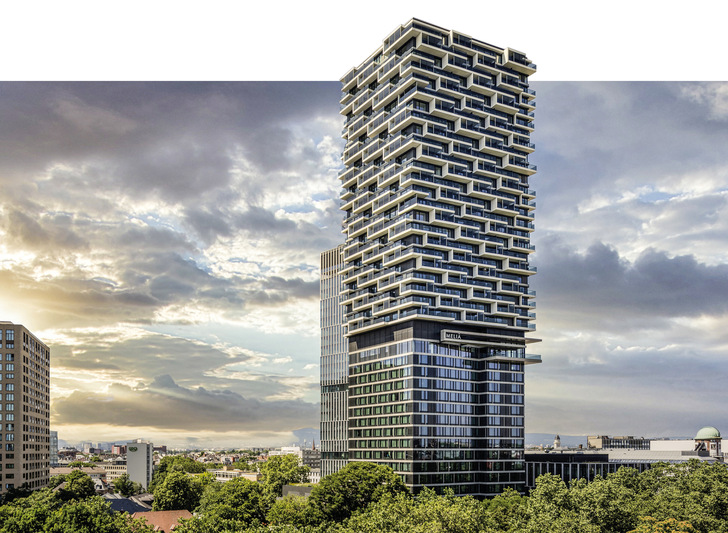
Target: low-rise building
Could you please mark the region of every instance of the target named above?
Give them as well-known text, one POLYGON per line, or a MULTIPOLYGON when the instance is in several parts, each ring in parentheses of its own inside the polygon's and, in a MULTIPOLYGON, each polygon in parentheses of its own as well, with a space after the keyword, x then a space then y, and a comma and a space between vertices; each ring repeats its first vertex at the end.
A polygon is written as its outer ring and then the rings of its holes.
POLYGON ((261 480, 262 476, 259 472, 248 472, 230 467, 227 466, 217 470, 209 470, 215 477, 216 481, 221 482, 226 482, 232 479, 241 478, 247 479, 251 481, 257 482, 261 480))
POLYGON ((100 494, 107 492, 108 488, 108 482, 106 470, 105 470, 96 466, 90 467, 87 466, 79 467, 56 466, 50 468, 50 476, 52 477, 58 475, 67 475, 78 469, 90 477, 94 483, 96 492, 100 494))
POLYGON ((566 483, 576 479, 592 480, 598 475, 603 477, 616 471, 623 466, 633 468, 641 472, 646 470, 656 463, 682 463, 694 459, 710 463, 723 462, 724 458, 721 451, 721 434, 716 428, 709 426, 701 429, 694 439, 662 440, 636 439, 632 437, 614 437, 624 443, 629 439, 636 440, 645 440, 652 445, 660 443, 656 446, 633 448, 619 447, 597 450, 568 450, 564 449, 538 452, 526 451, 525 455, 526 471, 526 486, 530 489, 535 488, 535 481, 540 475, 551 474, 561 477, 566 483))
POLYGON ((650 440, 643 437, 625 436, 610 436, 603 435, 599 436, 587 436, 587 447, 590 449, 600 450, 605 449, 625 449, 650 450, 650 440))
POLYGON ((127 465, 125 460, 113 460, 115 461, 97 463, 97 466, 106 470, 107 474, 107 479, 109 483, 112 483, 118 478, 124 474, 127 474, 127 465))
POLYGON ((118 512, 125 512, 131 514, 139 512, 146 512, 151 511, 151 506, 139 501, 133 497, 130 498, 117 494, 108 493, 103 495, 103 496, 110 505, 112 510, 118 512))

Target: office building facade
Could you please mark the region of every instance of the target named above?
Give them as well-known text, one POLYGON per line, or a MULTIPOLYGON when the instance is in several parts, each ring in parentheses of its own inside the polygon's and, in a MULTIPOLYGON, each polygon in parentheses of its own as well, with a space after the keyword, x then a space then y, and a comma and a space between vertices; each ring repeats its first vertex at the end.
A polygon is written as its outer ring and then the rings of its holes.
POLYGON ((321 325, 321 363, 320 368, 321 390, 321 475, 326 476, 339 470, 347 464, 348 454, 348 355, 347 344, 344 334, 344 309, 341 303, 343 256, 343 245, 321 253, 320 309, 321 325))
POLYGON ((126 471, 130 480, 141 484, 144 489, 148 488, 153 476, 153 443, 145 441, 141 439, 137 439, 127 443, 126 464, 126 471))
POLYGON ((529 288, 529 278, 536 270, 529 262, 535 202, 529 179, 536 169, 527 161, 535 146, 530 142, 535 95, 527 81, 536 68, 521 52, 496 46, 414 19, 395 30, 369 58, 342 78, 341 114, 345 115, 341 207, 344 214, 340 301, 348 347, 348 461, 374 461, 392 467, 411 488, 452 488, 457 494, 494 495, 509 487, 524 491, 524 365, 540 361, 540 356, 526 355, 527 333, 534 329, 534 293, 529 288))
POLYGON ((50 466, 58 466, 59 457, 58 452, 58 431, 49 431, 49 460, 50 466))
POLYGON ((0 354, 2 358, 0 373, 1 392, 0 407, 2 422, 0 429, 0 456, 2 492, 24 486, 31 489, 35 489, 47 486, 49 478, 50 431, 49 426, 50 351, 49 347, 23 326, 6 321, 0 321, 0 354))

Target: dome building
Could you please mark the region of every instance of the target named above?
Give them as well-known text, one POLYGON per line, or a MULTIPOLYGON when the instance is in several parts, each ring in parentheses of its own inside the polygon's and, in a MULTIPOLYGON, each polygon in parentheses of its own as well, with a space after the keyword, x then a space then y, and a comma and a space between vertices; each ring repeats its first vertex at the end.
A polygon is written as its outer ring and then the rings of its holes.
POLYGON ((698 452, 707 451, 711 457, 722 457, 721 448, 721 444, 722 438, 719 430, 711 426, 706 426, 699 430, 695 437, 695 445, 694 450, 698 452))

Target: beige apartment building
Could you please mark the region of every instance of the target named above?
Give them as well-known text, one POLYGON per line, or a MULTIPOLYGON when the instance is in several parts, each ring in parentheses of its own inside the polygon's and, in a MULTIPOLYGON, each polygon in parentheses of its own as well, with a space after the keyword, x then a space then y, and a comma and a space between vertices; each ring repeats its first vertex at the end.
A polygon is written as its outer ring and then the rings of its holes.
POLYGON ((31 489, 47 486, 49 478, 49 449, 50 441, 49 418, 50 349, 25 327, 8 321, 0 321, 0 354, 2 358, 0 373, 1 396, 0 401, 0 413, 2 417, 0 431, 0 441, 2 445, 0 452, 0 478, 2 492, 25 485, 31 489))

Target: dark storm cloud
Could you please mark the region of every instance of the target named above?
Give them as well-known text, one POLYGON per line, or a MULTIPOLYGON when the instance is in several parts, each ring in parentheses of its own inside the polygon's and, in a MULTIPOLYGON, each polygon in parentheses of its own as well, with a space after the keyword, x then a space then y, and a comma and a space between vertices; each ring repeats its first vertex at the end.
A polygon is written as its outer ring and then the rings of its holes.
POLYGON ((316 300, 320 297, 318 280, 309 282, 301 280, 300 278, 292 279, 286 279, 275 276, 267 278, 264 286, 260 286, 260 290, 250 293, 249 297, 250 301, 262 305, 275 305, 283 303, 292 298, 316 300))
POLYGON ((88 242, 72 228, 73 223, 70 216, 66 214, 45 217, 42 221, 16 209, 9 209, 2 226, 8 233, 10 239, 13 243, 35 249, 54 249, 61 248, 74 250, 88 247, 88 242))
POLYGON ((590 321, 589 329, 600 329, 605 324, 619 324, 624 327, 635 319, 645 322, 666 318, 697 316, 706 314, 720 315, 728 312, 728 265, 710 266, 699 262, 692 256, 669 257, 665 252, 647 248, 633 263, 621 258, 616 250, 598 241, 582 254, 555 237, 542 243, 539 255, 539 273, 532 284, 539 290, 539 308, 544 314, 557 313, 573 313, 585 316, 579 323, 582 328, 590 321))
POLYGON ((117 189, 136 196, 153 194, 163 202, 188 201, 230 184, 231 156, 240 149, 264 172, 291 167, 284 149, 291 136, 287 126, 302 118, 336 117, 339 86, 335 83, 99 83, 5 83, 0 84, 0 178, 3 182, 40 173, 57 164, 88 167, 96 177, 84 180, 88 186, 117 189))
POLYGON ((231 390, 208 389, 202 387, 188 388, 180 386, 168 375, 156 376, 149 385, 133 388, 117 383, 111 385, 107 393, 93 393, 73 392, 69 397, 55 400, 52 410, 53 423, 74 424, 108 424, 131 427, 149 426, 161 429, 188 431, 225 431, 254 429, 258 431, 286 431, 302 425, 316 425, 319 415, 319 405, 298 401, 262 401, 247 398, 231 390))

